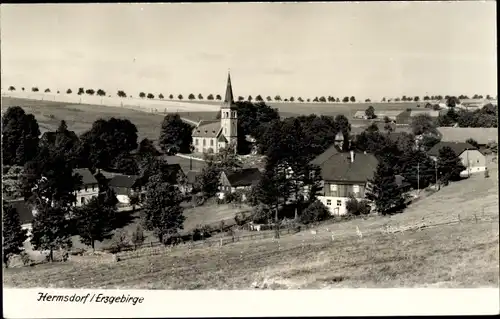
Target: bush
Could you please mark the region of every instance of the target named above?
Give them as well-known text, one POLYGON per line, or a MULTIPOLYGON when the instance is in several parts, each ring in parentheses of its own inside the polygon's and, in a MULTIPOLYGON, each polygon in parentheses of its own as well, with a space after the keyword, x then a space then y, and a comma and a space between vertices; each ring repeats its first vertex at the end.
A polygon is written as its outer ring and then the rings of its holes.
POLYGON ((327 208, 324 204, 317 200, 311 204, 305 209, 300 217, 302 223, 305 224, 313 223, 329 219, 331 217, 330 213, 327 208))
POLYGON ((359 201, 355 198, 352 196, 350 196, 349 199, 346 204, 346 208, 349 215, 359 216, 362 215, 366 215, 370 213, 371 209, 371 208, 368 203, 368 201, 364 200, 359 201))
POLYGON ((123 230, 119 230, 121 231, 116 232, 112 239, 109 249, 111 253, 114 253, 129 249, 132 245, 131 245, 129 236, 127 232, 123 230))
POLYGON ((33 261, 29 255, 29 254, 24 251, 23 250, 20 254, 21 260, 24 266, 32 265, 33 261))
POLYGON ((132 239, 131 240, 134 245, 135 250, 136 249, 144 243, 145 239, 143 228, 142 229, 141 225, 137 225, 136 229, 135 230, 132 235, 132 239))
POLYGON ((243 212, 240 212, 236 214, 234 218, 236 225, 240 226, 244 225, 247 221, 248 219, 243 212))

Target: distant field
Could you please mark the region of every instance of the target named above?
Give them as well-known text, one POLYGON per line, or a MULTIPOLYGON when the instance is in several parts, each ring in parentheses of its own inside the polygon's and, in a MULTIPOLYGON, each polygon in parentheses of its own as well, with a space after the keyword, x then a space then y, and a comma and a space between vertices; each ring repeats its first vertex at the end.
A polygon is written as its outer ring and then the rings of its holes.
POLYGON ((251 241, 244 241, 226 245, 221 248, 215 246, 191 249, 180 247, 168 253, 127 260, 112 264, 92 265, 71 262, 4 270, 4 286, 9 287, 27 287, 137 289, 250 289, 257 285, 275 289, 381 288, 416 287, 461 288, 498 287, 499 267, 498 179, 494 177, 497 173, 497 165, 489 160, 490 178, 485 179, 482 174, 475 175, 469 179, 451 184, 438 192, 412 204, 405 213, 390 217, 375 217, 344 222, 322 224, 318 226, 316 236, 307 231, 283 237, 279 240, 266 239, 251 241), (458 214, 463 222, 432 227, 419 231, 391 234, 382 233, 385 225, 393 227, 415 225, 419 223, 436 224, 458 221, 458 214), (356 226, 363 232, 363 238, 356 237, 356 226))

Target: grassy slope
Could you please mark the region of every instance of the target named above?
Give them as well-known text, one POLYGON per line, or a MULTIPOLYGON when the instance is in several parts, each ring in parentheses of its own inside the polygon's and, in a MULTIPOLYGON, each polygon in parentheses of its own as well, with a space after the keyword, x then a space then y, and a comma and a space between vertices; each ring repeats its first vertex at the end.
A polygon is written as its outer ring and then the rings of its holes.
POLYGON ((388 287, 424 287, 428 286, 447 287, 498 287, 499 271, 498 221, 468 222, 425 229, 419 232, 390 235, 379 232, 384 225, 409 225, 421 222, 434 223, 456 219, 459 212, 462 220, 477 215, 479 219, 498 218, 498 184, 496 164, 491 163, 489 179, 485 179, 481 174, 460 182, 451 184, 435 194, 415 203, 403 214, 391 217, 377 217, 321 226, 316 236, 307 231, 284 237, 278 241, 267 239, 226 245, 222 249, 215 247, 190 249, 182 247, 170 253, 128 260, 115 264, 92 266, 73 263, 37 266, 33 268, 9 269, 4 272, 4 284, 9 287, 75 287, 155 289, 247 289, 255 282, 262 284, 266 282, 277 288, 388 287), (355 232, 356 225, 365 233, 362 239, 356 237, 355 232), (335 241, 331 240, 331 230, 335 235, 335 241))

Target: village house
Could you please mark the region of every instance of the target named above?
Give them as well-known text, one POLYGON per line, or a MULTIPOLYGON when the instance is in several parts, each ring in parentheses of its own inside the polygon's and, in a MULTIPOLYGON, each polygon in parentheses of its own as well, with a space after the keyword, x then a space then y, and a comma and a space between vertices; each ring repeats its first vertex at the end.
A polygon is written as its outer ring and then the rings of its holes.
POLYGON ((461 142, 445 142, 441 141, 429 150, 428 154, 432 159, 436 161, 438 160, 439 152, 442 148, 446 147, 450 147, 460 158, 463 164, 467 169, 460 173, 467 176, 474 173, 483 172, 486 170, 486 159, 483 153, 482 153, 475 147, 467 143, 461 142))
POLYGON ((144 187, 140 184, 140 177, 136 175, 116 175, 109 180, 108 186, 115 192, 118 202, 125 205, 130 205, 131 197, 137 194, 141 199, 145 199, 145 191, 144 187))
POLYGON ((227 84, 225 97, 220 109, 221 115, 220 120, 214 121, 207 121, 203 120, 198 123, 197 127, 194 128, 192 134, 194 152, 201 153, 218 153, 223 149, 233 144, 236 153, 237 143, 237 112, 234 107, 234 101, 230 74, 228 74, 227 84))
POLYGON ((319 166, 321 171, 322 184, 323 188, 319 194, 318 198, 328 209, 332 215, 342 215, 347 214, 346 205, 350 195, 352 195, 356 198, 361 199, 365 198, 365 193, 369 179, 373 178, 375 172, 378 164, 376 157, 372 154, 349 152, 338 152, 335 147, 331 147, 322 154, 311 161, 311 164, 319 166))
MULTIPOLYGON (((218 196, 221 200, 224 198, 226 193, 233 193, 239 190, 247 190, 260 181, 261 176, 261 172, 256 168, 246 168, 233 172, 221 172, 219 180, 219 191, 218 196)), ((242 199, 245 200, 246 198, 242 199)))
POLYGON ((82 184, 80 188, 75 193, 76 197, 76 201, 75 206, 82 206, 93 198, 96 198, 99 194, 99 184, 95 176, 91 173, 89 169, 85 168, 75 169, 72 171, 82 177, 82 184))

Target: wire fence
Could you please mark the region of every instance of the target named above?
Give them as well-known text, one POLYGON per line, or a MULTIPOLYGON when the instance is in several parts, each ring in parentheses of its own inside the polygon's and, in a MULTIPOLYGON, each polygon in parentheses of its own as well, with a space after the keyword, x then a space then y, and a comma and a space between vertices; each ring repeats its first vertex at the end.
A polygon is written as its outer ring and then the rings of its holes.
MULTIPOLYGON (((381 227, 362 231, 357 227, 349 230, 337 231, 315 225, 307 225, 301 226, 300 231, 296 228, 289 227, 280 229, 280 238, 276 240, 293 235, 303 235, 303 241, 312 241, 323 240, 342 241, 354 238, 358 238, 369 237, 379 235, 390 235, 403 234, 406 232, 411 232, 420 231, 429 228, 465 223, 491 223, 499 220, 498 216, 479 216, 475 214, 471 217, 461 217, 460 214, 445 220, 430 222, 421 222, 403 226, 381 227)), ((227 236, 214 239, 210 239, 194 241, 188 241, 175 246, 171 245, 166 246, 159 242, 152 242, 135 249, 131 248, 130 250, 117 253, 117 260, 121 261, 136 258, 159 255, 186 248, 221 247, 242 242, 248 242, 271 238, 275 237, 275 231, 267 231, 257 232, 241 236, 227 236)))

